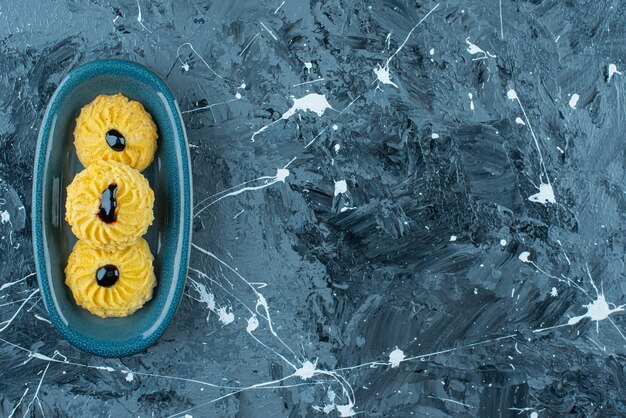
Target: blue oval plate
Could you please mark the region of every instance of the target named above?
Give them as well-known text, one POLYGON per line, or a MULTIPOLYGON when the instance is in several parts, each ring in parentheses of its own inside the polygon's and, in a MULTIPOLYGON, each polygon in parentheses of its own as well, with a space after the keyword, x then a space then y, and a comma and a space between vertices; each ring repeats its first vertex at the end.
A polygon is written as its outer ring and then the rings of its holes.
POLYGON ((61 82, 48 105, 39 133, 36 151, 33 182, 32 220, 34 254, 40 290, 52 323, 71 344, 85 351, 104 357, 120 357, 140 352, 156 342, 168 326, 179 304, 185 284, 191 238, 192 206, 192 184, 187 138, 178 105, 168 87, 156 74, 139 64, 118 60, 103 60, 91 62, 74 70, 61 82), (65 220, 66 187, 83 167, 78 160, 73 143, 75 120, 81 108, 100 94, 113 94, 118 92, 143 104, 152 116, 158 127, 158 150, 153 163, 143 172, 155 193, 155 220, 145 237, 155 257, 154 265, 157 283, 153 299, 132 315, 124 318, 99 318, 76 304, 70 290, 65 284, 64 268, 76 240, 65 220))

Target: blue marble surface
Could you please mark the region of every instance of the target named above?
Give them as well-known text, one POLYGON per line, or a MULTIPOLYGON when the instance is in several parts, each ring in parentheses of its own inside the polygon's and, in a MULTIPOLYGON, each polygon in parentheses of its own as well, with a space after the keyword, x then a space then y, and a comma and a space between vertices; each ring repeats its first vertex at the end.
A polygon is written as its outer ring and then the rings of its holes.
POLYGON ((404 416, 626 416, 625 140, 625 3, 618 1, 370 1, 188 1, 60 2, 0 2, 0 283, 0 416, 238 416, 243 417, 404 416), (97 358, 73 348, 51 327, 37 288, 31 244, 30 207, 35 142, 45 107, 62 77, 82 63, 105 58, 124 58, 147 65, 164 78, 179 101, 190 141, 196 207, 192 252, 185 295, 168 331, 156 345, 137 355, 118 359, 97 358))

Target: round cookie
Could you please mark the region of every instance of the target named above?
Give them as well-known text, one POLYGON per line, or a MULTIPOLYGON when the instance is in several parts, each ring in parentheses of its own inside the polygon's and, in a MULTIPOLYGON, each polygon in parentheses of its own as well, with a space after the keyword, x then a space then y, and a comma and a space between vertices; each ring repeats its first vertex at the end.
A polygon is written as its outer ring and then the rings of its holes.
POLYGON ((141 103, 130 100, 123 95, 119 93, 114 95, 99 95, 90 103, 83 107, 76 121, 76 127, 74 131, 74 142, 79 160, 86 167, 97 161, 104 160, 112 160, 120 162, 142 171, 153 161, 157 146, 157 128, 150 114, 146 111, 141 103))
POLYGON ((100 161, 92 164, 76 175, 71 184, 67 187, 66 214, 65 218, 72 228, 72 232, 91 246, 109 251, 120 249, 133 244, 144 234, 152 223, 154 218, 153 212, 154 194, 144 176, 138 171, 126 165, 113 161, 100 161))
POLYGON ((77 304, 93 314, 103 318, 128 316, 143 306, 152 296, 156 281, 153 269, 153 256, 145 239, 139 239, 135 245, 121 250, 110 252, 93 248, 83 241, 78 241, 70 254, 65 272, 66 276, 66 284, 71 290, 77 304))

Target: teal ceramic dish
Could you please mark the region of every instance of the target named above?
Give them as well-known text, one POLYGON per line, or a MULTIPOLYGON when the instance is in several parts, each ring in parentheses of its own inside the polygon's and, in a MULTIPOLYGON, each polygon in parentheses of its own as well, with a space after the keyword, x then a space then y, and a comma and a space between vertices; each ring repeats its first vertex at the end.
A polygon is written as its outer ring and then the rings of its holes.
POLYGON ((118 60, 93 61, 72 71, 61 83, 52 97, 43 119, 37 143, 33 181, 32 214, 33 245, 40 290, 52 323, 67 341, 83 350, 103 357, 122 357, 142 351, 157 341, 167 328, 180 302, 185 283, 191 239, 192 205, 192 190, 190 161, 186 134, 177 102, 166 84, 155 74, 139 64, 118 60), (73 143, 75 120, 81 108, 100 94, 113 94, 118 92, 143 104, 158 126, 158 149, 154 161, 143 173, 148 179, 155 194, 155 220, 145 237, 155 257, 154 265, 157 283, 153 298, 134 314, 124 318, 100 318, 78 306, 65 282, 64 270, 69 255, 76 240, 65 220, 66 187, 83 167, 78 160, 73 143))

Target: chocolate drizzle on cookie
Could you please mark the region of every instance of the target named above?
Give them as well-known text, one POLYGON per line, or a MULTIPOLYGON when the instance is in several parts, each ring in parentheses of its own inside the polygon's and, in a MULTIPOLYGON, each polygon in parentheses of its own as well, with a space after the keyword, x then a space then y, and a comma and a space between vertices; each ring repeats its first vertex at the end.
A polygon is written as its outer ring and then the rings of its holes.
POLYGON ((116 221, 116 213, 117 201, 116 197, 117 191, 117 184, 111 184, 102 194, 100 198, 100 204, 98 216, 103 222, 108 223, 112 223, 116 221))
POLYGON ((114 129, 110 129, 105 135, 106 141, 110 148, 115 151, 120 152, 124 150, 126 145, 126 141, 123 135, 118 131, 114 129))
POLYGON ((99 268, 96 272, 96 280, 98 285, 102 287, 110 287, 114 285, 118 281, 119 277, 119 272, 118 268, 114 265, 109 264, 99 268))

